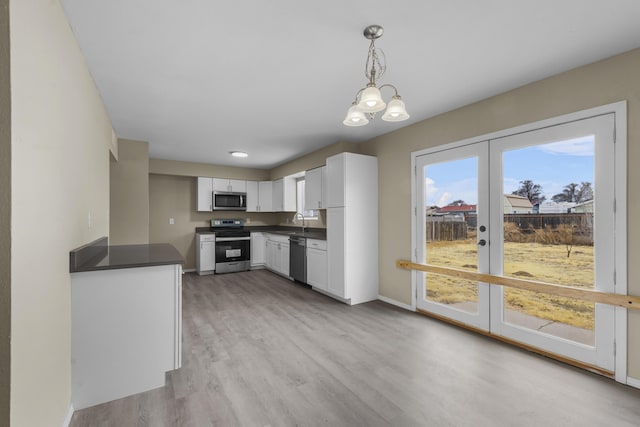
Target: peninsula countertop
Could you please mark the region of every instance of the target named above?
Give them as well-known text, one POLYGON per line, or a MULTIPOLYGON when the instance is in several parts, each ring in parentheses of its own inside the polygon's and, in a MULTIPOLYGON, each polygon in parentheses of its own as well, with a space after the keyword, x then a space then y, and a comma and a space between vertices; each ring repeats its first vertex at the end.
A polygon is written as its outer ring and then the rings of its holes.
MULTIPOLYGON (((258 232, 304 237, 309 239, 326 240, 326 228, 305 228, 304 232, 298 227, 274 225, 265 225, 261 226, 243 226, 242 231, 258 232)), ((210 234, 215 233, 211 227, 196 227, 195 232, 202 234, 210 234)))
POLYGON ((184 264, 185 260, 175 247, 168 243, 156 244, 116 245, 108 246, 108 238, 104 237, 75 249, 70 252, 70 273, 81 272, 143 267, 163 265, 184 264))

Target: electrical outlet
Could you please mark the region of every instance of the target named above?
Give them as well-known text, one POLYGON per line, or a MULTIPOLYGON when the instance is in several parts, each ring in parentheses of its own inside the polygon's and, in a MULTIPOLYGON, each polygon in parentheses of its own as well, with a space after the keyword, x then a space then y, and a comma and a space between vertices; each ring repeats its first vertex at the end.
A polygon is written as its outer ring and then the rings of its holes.
POLYGON ((174 225, 175 222, 173 217, 169 218, 169 225, 174 225))

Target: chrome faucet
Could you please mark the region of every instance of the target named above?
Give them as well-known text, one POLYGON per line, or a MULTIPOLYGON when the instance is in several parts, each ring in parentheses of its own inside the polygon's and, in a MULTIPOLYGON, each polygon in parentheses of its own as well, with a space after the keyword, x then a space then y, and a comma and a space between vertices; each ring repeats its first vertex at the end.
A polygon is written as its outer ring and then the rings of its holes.
POLYGON ((294 224, 296 224, 296 221, 299 215, 302 219, 302 228, 301 230, 303 234, 305 231, 305 219, 304 215, 300 212, 296 212, 293 219, 294 224))

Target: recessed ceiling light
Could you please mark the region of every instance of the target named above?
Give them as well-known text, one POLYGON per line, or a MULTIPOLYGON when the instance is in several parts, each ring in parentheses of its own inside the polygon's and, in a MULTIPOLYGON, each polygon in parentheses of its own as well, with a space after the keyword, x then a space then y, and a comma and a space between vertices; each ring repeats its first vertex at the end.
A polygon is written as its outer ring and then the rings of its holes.
POLYGON ((248 153, 240 151, 234 151, 230 152, 230 154, 235 157, 243 158, 248 157, 248 153))

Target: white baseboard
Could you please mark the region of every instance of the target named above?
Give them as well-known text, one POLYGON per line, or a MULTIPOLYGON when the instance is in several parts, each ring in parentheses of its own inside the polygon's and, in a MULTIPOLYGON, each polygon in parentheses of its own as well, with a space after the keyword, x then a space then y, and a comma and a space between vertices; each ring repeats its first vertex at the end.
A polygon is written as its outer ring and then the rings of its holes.
POLYGON ((402 303, 393 299, 380 295, 378 295, 378 299, 382 301, 396 306, 410 311, 415 311, 415 309, 409 304, 402 303))
POLYGON ((69 427, 69 426, 71 422, 74 411, 74 409, 73 404, 70 404, 67 414, 61 426, 62 427, 69 427))
POLYGON ((631 377, 627 377, 627 385, 640 389, 640 379, 633 378, 631 377))
POLYGON ((194 268, 190 269, 183 269, 183 273, 196 272, 196 269, 194 268))

